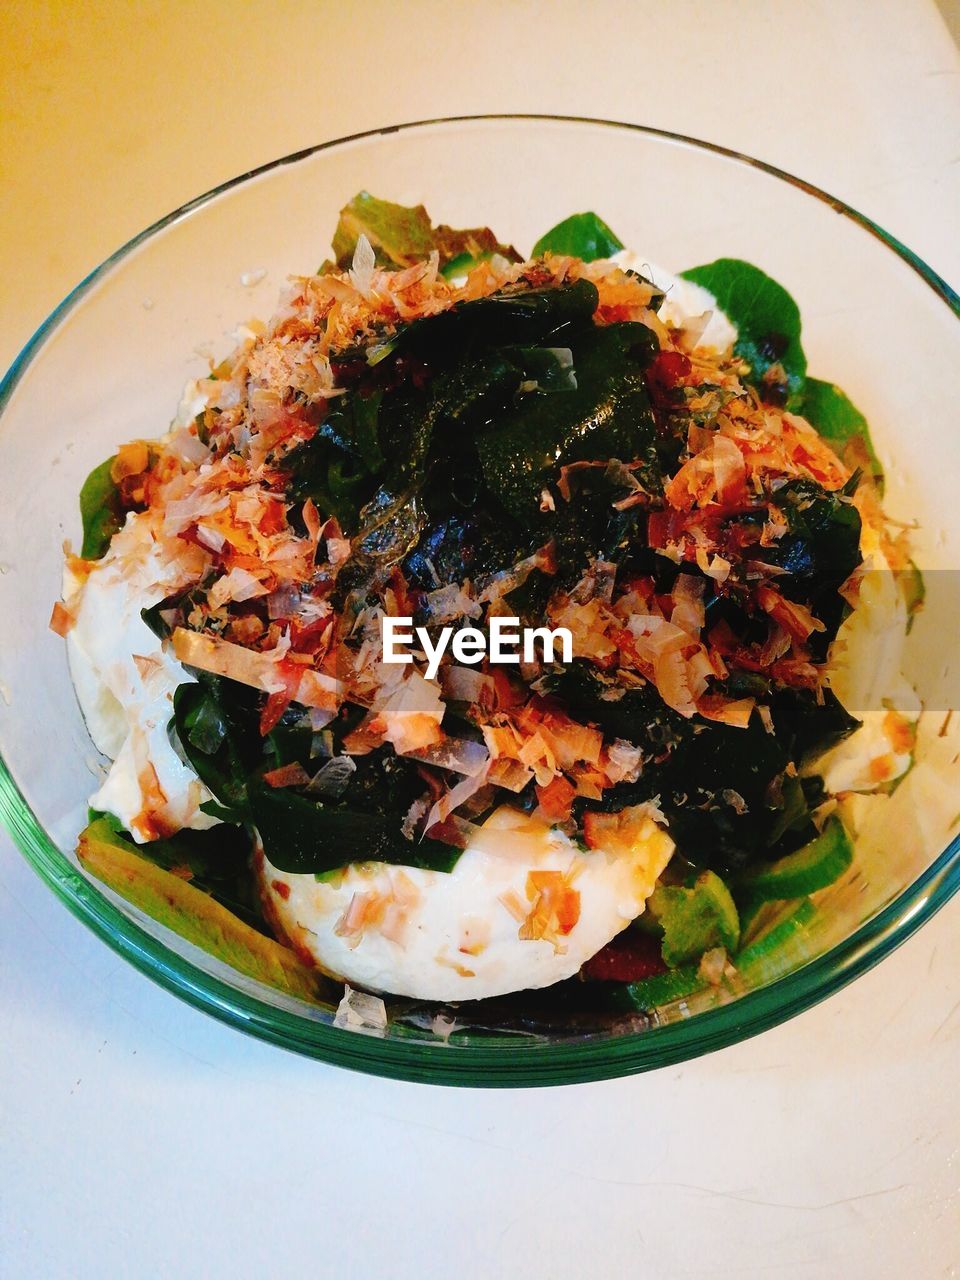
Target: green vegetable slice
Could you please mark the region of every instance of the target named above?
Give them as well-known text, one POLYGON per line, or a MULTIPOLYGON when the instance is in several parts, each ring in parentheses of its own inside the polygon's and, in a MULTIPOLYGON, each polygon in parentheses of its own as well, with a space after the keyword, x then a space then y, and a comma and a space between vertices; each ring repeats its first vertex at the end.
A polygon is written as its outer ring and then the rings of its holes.
POLYGON ((476 255, 466 252, 462 252, 449 260, 441 269, 441 275, 448 280, 458 276, 466 276, 470 270, 481 262, 488 260, 492 256, 489 252, 476 255))
POLYGON ((752 264, 739 259, 721 258, 712 263, 692 268, 681 273, 682 277, 708 290, 737 329, 738 337, 734 348, 735 354, 750 365, 754 382, 772 389, 779 384, 778 367, 783 371, 787 404, 795 408, 804 385, 807 363, 801 343, 801 319, 797 304, 785 288, 752 264))
POLYGON ((113 536, 123 526, 125 514, 121 505, 119 491, 112 478, 111 471, 116 456, 112 456, 92 470, 84 482, 80 492, 79 503, 83 529, 83 540, 80 554, 84 559, 99 560, 105 553, 113 536))
POLYGON ((625 247, 606 223, 595 212, 585 212, 572 215, 560 222, 537 241, 533 248, 531 256, 537 258, 548 252, 577 257, 587 262, 610 257, 625 247))
POLYGON ((625 989, 632 1005, 639 1010, 646 1011, 685 997, 703 988, 706 984, 699 974, 698 964, 681 967, 628 984, 625 989))
POLYGON ((187 880, 159 867, 136 852, 135 846, 117 833, 108 820, 101 818, 90 824, 80 835, 76 854, 84 869, 164 926, 244 974, 297 997, 314 1002, 333 998, 333 990, 326 991, 326 980, 318 970, 303 964, 293 952, 250 926, 187 880))
POLYGON ((670 968, 676 968, 700 957, 712 947, 721 946, 734 953, 739 942, 740 926, 736 905, 724 881, 714 871, 706 871, 699 876, 692 888, 662 885, 655 890, 648 903, 648 909, 663 928, 662 956, 670 968))
POLYGON ((459 230, 443 225, 433 226, 425 208, 421 205, 409 207, 380 199, 362 190, 342 209, 332 243, 337 265, 342 268, 350 267, 360 234, 365 235, 373 248, 377 262, 382 266, 403 268, 426 258, 436 249, 439 253, 441 267, 461 255, 478 258, 497 253, 515 262, 520 257, 511 246, 500 244, 489 227, 459 230))
POLYGON ((756 865, 740 877, 739 884, 753 896, 762 899, 789 899, 813 893, 833 883, 850 866, 853 859, 853 846, 850 838, 839 819, 833 817, 828 821, 820 835, 798 850, 774 862, 756 865))
MULTIPOLYGON (((741 951, 734 961, 739 974, 753 988, 771 981, 810 958, 806 929, 817 912, 810 898, 802 898, 783 907, 773 918, 759 936, 741 951)), ((700 974, 698 964, 685 964, 668 972, 625 985, 624 992, 636 1009, 647 1010, 683 998, 705 988, 706 984, 700 974)))
POLYGON ((810 958, 810 950, 806 936, 807 927, 816 914, 816 909, 810 898, 803 898, 789 906, 783 915, 745 948, 735 960, 736 967, 742 978, 755 987, 771 981, 810 958))
POLYGON ((740 945, 744 948, 765 930, 766 926, 783 911, 783 903, 775 900, 766 900, 755 896, 748 892, 744 893, 738 889, 736 900, 741 928, 740 945))

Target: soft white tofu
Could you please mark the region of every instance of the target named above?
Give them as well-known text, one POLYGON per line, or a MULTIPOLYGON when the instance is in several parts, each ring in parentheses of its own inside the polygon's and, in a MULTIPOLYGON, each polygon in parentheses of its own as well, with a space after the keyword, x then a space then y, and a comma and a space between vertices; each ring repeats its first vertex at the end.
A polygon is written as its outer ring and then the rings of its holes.
POLYGON ((470 1000, 547 986, 569 977, 641 913, 657 879, 671 858, 675 846, 663 827, 645 818, 629 851, 581 850, 560 832, 505 805, 491 815, 449 873, 375 863, 353 865, 332 880, 280 872, 264 859, 259 868, 261 891, 270 915, 300 952, 308 953, 322 968, 367 989, 433 1000, 470 1000), (570 931, 543 938, 521 937, 525 918, 537 905, 536 873, 557 871, 575 894, 577 918, 570 931))

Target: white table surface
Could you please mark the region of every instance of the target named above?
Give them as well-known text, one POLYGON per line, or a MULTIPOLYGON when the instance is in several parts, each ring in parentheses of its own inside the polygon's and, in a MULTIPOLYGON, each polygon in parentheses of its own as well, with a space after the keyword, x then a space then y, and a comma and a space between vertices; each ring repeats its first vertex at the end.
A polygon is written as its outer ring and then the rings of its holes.
MULTIPOLYGON (((374 1080, 297 1058, 238 1034, 187 1008, 126 966, 67 914, 3 836, 0 840, 0 1180, 0 1272, 4 1277, 335 1276, 339 1278, 532 1275, 556 1277, 935 1277, 960 1275, 960 902, 953 903, 881 967, 814 1010, 750 1042, 682 1066, 607 1084, 522 1092, 457 1091, 374 1080)), ((323 139, 392 121, 488 110, 567 112, 641 121, 717 141, 771 161, 838 194, 897 234, 955 285, 960 283, 960 58, 934 5, 920 0, 832 3, 485 3, 194 5, 169 1, 134 5, 41 3, 7 5, 0 51, 0 359, 5 363, 68 287, 121 241, 186 198, 258 163, 323 139)))

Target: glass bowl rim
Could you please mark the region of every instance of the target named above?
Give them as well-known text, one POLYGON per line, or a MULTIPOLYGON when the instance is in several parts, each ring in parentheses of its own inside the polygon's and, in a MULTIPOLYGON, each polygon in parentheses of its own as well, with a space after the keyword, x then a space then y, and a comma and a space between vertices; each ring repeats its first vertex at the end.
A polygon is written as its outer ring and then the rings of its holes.
MULTIPOLYGON (((30 865, 76 917, 133 966, 188 1003, 230 1025, 282 1047, 338 1065, 396 1079, 467 1086, 530 1086, 581 1083, 666 1066, 744 1040, 811 1007, 878 963, 939 910, 960 888, 960 836, 954 838, 935 861, 888 905, 828 951, 768 984, 686 1021, 650 1027, 631 1034, 555 1041, 501 1037, 468 1045, 423 1042, 403 1035, 384 1037, 361 1035, 275 1006, 235 988, 182 957, 122 913, 62 853, 37 820, 0 755, 0 818, 30 865)), ((743 163, 797 188, 865 229, 912 268, 959 319, 960 297, 934 269, 882 227, 841 200, 775 166, 721 145, 647 125, 582 116, 535 113, 483 113, 430 118, 373 128, 316 144, 253 168, 188 201, 135 235, 86 275, 40 324, 0 382, 0 416, 38 350, 98 281, 140 245, 228 191, 266 173, 356 141, 429 128, 498 121, 552 123, 612 129, 659 139, 743 163)))

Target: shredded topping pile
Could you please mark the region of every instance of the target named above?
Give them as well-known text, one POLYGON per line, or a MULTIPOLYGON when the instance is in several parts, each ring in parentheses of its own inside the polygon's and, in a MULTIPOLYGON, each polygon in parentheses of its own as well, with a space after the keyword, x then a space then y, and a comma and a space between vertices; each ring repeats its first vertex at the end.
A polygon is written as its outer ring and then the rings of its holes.
MULTIPOLYGON (((334 806, 348 802, 365 756, 405 779, 397 830, 411 854, 425 840, 460 849, 496 798, 510 798, 594 847, 614 834, 619 811, 661 799, 741 817, 757 803, 731 787, 684 789, 662 781, 674 755, 709 732, 771 734, 784 695, 823 709, 827 645, 856 586, 859 479, 802 417, 762 398, 733 354, 696 347, 696 329, 667 328, 656 315, 662 294, 644 278, 611 264, 554 255, 515 264, 495 255, 453 281, 441 275, 438 253, 401 270, 383 269, 362 237, 349 268, 294 279, 269 325, 249 325, 236 352, 195 386, 197 412, 156 443, 137 441, 122 447, 111 470, 124 507, 145 527, 178 588, 153 612, 151 623, 184 665, 253 691, 257 731, 264 740, 280 729, 306 733, 311 747, 289 759, 278 749, 259 769, 260 788, 334 806), (436 475, 409 442, 392 473, 383 431, 362 438, 362 414, 393 397, 399 422, 440 384, 424 323, 493 297, 518 306, 551 293, 591 298, 593 329, 630 337, 642 325, 650 347, 635 357, 624 344, 624 395, 642 397, 650 438, 635 452, 589 454, 589 440, 602 437, 603 415, 594 415, 578 437, 577 456, 547 454, 515 474, 535 484, 523 552, 497 561, 495 539, 470 525, 434 524, 436 475), (446 657, 435 680, 425 678, 422 665, 384 665, 380 624, 384 614, 412 617, 424 626, 483 625, 494 615, 518 616, 572 632, 575 665, 463 666, 446 657), (348 419, 373 482, 336 472, 339 511, 326 506, 305 478, 320 446, 336 439, 348 419), (623 534, 602 547, 592 532, 571 534, 586 507, 623 534), (817 542, 836 529, 849 533, 838 573, 835 545, 817 542)), ((537 339, 545 373, 527 372, 510 403, 549 405, 549 396, 585 394, 575 340, 572 354, 560 325, 555 338, 537 339)), ((530 937, 561 935, 576 917, 576 893, 562 878, 545 872, 521 906, 530 937)), ((397 901, 359 901, 337 928, 349 937, 375 914, 385 930, 407 891, 401 881, 397 901)), ((796 770, 789 754, 763 786, 781 789, 796 770)), ((528 508, 510 496, 508 517, 519 528, 528 508)), ((118 538, 109 557, 123 568, 124 542, 118 538)), ((56 620, 61 631, 70 627, 69 601, 56 620)), ((220 808, 230 810, 230 797, 212 787, 220 808)), ((80 576, 96 565, 73 560, 80 576)))

